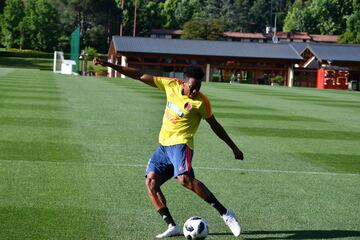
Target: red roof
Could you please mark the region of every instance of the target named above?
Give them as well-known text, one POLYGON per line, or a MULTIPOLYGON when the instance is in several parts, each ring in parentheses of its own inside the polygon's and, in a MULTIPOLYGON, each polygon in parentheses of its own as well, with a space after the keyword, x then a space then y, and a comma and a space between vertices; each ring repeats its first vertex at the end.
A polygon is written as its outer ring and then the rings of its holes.
POLYGON ((276 36, 280 39, 284 39, 301 40, 311 40, 311 38, 308 33, 304 32, 276 32, 276 36))
MULTIPOLYGON (((276 36, 280 39, 285 40, 300 40, 305 41, 309 40, 310 41, 319 42, 336 43, 338 39, 338 35, 327 35, 309 34, 306 32, 276 32, 276 36)), ((223 35, 224 37, 228 37, 244 39, 271 39, 273 35, 274 34, 253 33, 231 32, 224 32, 223 35)), ((153 29, 152 28, 151 33, 155 34, 170 35, 182 35, 183 31, 179 29, 178 30, 168 29, 153 29)))
POLYGON ((310 35, 312 39, 312 41, 319 42, 329 42, 336 43, 338 39, 339 36, 337 35, 324 35, 310 34, 310 35))
POLYGON ((225 32, 222 34, 226 37, 244 38, 247 39, 266 39, 266 37, 261 33, 250 33, 234 32, 225 32))

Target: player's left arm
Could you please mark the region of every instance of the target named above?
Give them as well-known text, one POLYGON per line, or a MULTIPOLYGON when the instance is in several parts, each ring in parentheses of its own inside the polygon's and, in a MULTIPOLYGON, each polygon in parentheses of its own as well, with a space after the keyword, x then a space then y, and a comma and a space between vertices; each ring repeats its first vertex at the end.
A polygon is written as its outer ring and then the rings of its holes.
POLYGON ((225 130, 222 126, 216 119, 214 115, 212 115, 208 118, 206 118, 206 120, 209 124, 214 133, 228 145, 232 150, 236 159, 238 159, 243 160, 244 158, 243 153, 237 146, 229 136, 225 130))

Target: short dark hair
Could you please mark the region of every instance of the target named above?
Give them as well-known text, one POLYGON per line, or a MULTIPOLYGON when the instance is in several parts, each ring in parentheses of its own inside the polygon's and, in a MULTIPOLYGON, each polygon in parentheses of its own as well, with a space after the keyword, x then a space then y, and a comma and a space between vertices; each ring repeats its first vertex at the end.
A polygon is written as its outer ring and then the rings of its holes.
POLYGON ((186 69, 185 68, 184 75, 184 76, 189 78, 193 78, 200 82, 203 78, 204 77, 204 73, 201 67, 200 67, 191 66, 186 69))

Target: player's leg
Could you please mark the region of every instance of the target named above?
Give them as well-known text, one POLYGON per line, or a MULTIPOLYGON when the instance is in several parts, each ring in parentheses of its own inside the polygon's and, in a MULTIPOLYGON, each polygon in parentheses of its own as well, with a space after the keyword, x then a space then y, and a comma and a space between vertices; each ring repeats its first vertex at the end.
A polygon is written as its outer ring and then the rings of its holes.
POLYGON ((149 172, 146 177, 145 180, 145 184, 147 189, 148 195, 155 209, 158 210, 166 207, 166 201, 165 197, 162 192, 160 187, 163 181, 161 176, 156 174, 155 172, 149 172))
POLYGON ((197 194, 197 195, 208 203, 212 206, 218 211, 220 215, 222 215, 226 214, 227 210, 216 198, 208 188, 200 181, 189 174, 187 173, 183 173, 185 174, 180 175, 177 177, 178 181, 181 185, 197 194))
POLYGON ((217 199, 207 187, 202 182, 195 178, 193 170, 191 164, 192 160, 193 152, 187 145, 176 145, 172 146, 171 153, 169 150, 167 151, 172 162, 174 166, 174 175, 178 180, 181 185, 197 194, 201 198, 215 208, 219 213, 235 236, 240 236, 240 225, 236 219, 235 215, 233 213, 230 209, 226 209, 217 199))
POLYGON ((160 186, 173 176, 173 168, 172 163, 168 161, 163 153, 161 145, 154 153, 150 159, 147 167, 146 174, 145 184, 147 189, 148 195, 154 207, 158 212, 169 228, 164 232, 155 237, 160 238, 175 236, 181 234, 179 227, 175 223, 171 215, 169 210, 166 205, 166 201, 165 197, 162 192, 160 186))
POLYGON ((232 232, 236 237, 240 235, 241 229, 240 225, 236 218, 234 214, 231 209, 226 209, 216 198, 206 186, 200 181, 196 179, 192 176, 186 173, 183 174, 178 176, 177 178, 180 184, 185 187, 197 194, 200 197, 216 209, 219 213, 228 227, 229 227, 232 232))

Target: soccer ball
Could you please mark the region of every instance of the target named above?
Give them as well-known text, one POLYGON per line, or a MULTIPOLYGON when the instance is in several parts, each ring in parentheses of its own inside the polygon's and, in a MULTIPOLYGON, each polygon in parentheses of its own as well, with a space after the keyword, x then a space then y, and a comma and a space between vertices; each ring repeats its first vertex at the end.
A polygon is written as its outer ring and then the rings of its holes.
POLYGON ((208 235, 208 225, 206 221, 203 218, 194 216, 196 217, 194 217, 189 218, 184 224, 183 231, 185 237, 190 240, 194 240, 205 239, 208 235))

